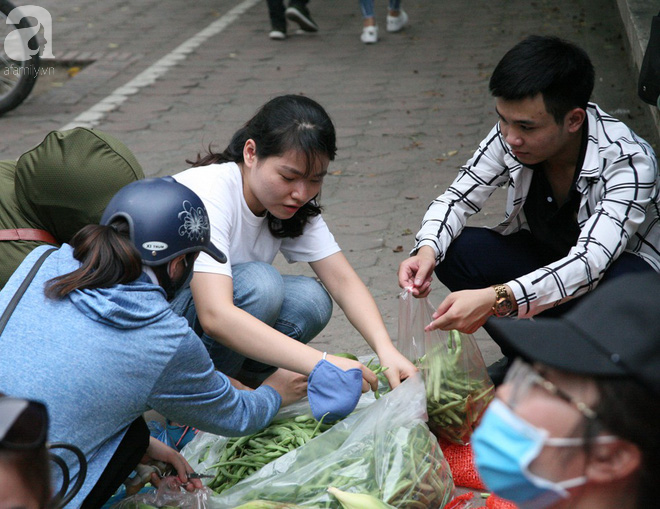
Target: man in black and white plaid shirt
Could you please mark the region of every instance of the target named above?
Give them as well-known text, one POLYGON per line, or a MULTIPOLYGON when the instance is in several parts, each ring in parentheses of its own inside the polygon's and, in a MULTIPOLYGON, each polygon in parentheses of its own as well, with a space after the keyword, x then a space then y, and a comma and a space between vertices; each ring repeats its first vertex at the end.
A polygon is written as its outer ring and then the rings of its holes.
POLYGON ((575 45, 554 37, 531 36, 514 46, 497 65, 489 82, 499 120, 446 192, 432 202, 424 216, 411 257, 401 263, 398 276, 401 288, 411 288, 415 296, 427 296, 433 273, 453 292, 439 306, 428 329, 456 329, 472 334, 493 315, 528 318, 543 312, 545 316, 559 315, 570 307, 574 299, 597 288, 597 284, 627 272, 660 271, 660 214, 658 169, 654 152, 649 145, 626 126, 589 102, 594 82, 594 69, 587 54, 575 45), (476 213, 499 186, 509 186, 504 220, 493 228, 465 227, 468 217, 476 213))

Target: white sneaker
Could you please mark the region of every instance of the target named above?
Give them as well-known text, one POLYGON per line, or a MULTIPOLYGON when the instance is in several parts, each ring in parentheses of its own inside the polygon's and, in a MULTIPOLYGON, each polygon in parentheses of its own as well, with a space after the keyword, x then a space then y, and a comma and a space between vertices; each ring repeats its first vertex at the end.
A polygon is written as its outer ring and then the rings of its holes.
POLYGON ((387 32, 397 32, 403 29, 406 24, 407 24, 408 20, 408 16, 405 11, 404 12, 401 8, 399 16, 394 17, 394 16, 387 15, 387 32))
POLYGON ((361 35, 361 39, 363 43, 368 44, 372 44, 378 41, 378 26, 367 26, 364 27, 361 35))
POLYGON ((269 34, 269 38, 273 40, 283 40, 286 38, 286 34, 283 32, 279 30, 272 30, 269 34))

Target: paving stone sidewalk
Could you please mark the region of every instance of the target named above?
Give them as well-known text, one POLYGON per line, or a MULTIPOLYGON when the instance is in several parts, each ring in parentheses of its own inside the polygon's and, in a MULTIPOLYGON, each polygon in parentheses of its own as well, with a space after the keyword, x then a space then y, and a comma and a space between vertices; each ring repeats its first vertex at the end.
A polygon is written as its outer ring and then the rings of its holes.
MULTIPOLYGON (((281 93, 303 93, 325 105, 338 128, 339 152, 322 189, 324 215, 345 253, 376 298, 392 336, 396 338, 398 315, 396 268, 407 255, 427 204, 443 191, 497 119, 487 88, 490 72, 506 50, 531 33, 556 34, 581 44, 593 57, 598 77, 594 99, 606 110, 622 118, 657 147, 657 130, 646 108, 635 96, 636 71, 631 67, 623 26, 615 0, 554 0, 491 2, 404 0, 403 6, 410 16, 410 27, 398 34, 385 32, 386 2, 376 4, 382 40, 373 46, 360 43, 361 19, 357 0, 312 1, 309 8, 322 30, 317 34, 296 34, 293 26, 286 41, 270 41, 266 2, 256 4, 149 85, 138 90, 100 120, 98 128, 116 135, 132 149, 149 175, 167 175, 187 168, 187 160, 211 144, 222 150, 233 133, 266 100, 281 93)), ((60 129, 242 2, 231 0, 201 0, 194 2, 144 0, 68 1, 45 0, 39 3, 53 15, 53 44, 56 67, 83 64, 82 72, 28 101, 12 113, 0 118, 0 159, 15 158, 39 142, 52 129, 60 129)), ((368 354, 369 349, 337 308, 329 326, 313 343, 320 349, 368 354)), ((496 197, 471 223, 490 226, 501 218, 501 197, 496 197)), ((488 363, 499 356, 498 348, 482 330, 475 334, 488 363)), ((430 299, 436 306, 447 293, 437 281, 430 299)), ((278 262, 283 271, 309 270, 278 262)))

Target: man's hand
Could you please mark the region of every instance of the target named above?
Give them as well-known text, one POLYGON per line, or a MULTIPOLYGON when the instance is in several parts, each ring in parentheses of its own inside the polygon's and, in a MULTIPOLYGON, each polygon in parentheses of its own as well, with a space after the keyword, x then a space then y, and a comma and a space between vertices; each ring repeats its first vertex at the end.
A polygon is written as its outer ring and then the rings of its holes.
POLYGON ((443 301, 432 316, 433 320, 424 330, 431 331, 436 329, 447 330, 454 329, 464 333, 472 334, 481 327, 492 314, 492 309, 495 299, 495 294, 492 287, 482 289, 472 290, 464 290, 450 293, 443 301))
POLYGON ((399 287, 404 288, 410 288, 414 297, 426 297, 431 291, 431 283, 435 266, 435 252, 430 246, 422 246, 416 254, 400 263, 398 274, 399 287))

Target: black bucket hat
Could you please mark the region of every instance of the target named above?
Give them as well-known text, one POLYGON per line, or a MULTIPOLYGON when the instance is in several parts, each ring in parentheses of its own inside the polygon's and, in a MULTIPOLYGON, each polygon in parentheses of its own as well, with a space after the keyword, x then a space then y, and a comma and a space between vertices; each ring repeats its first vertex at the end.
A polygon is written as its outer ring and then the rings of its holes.
POLYGON ((653 272, 623 275, 602 284, 593 292, 582 297, 574 307, 560 318, 510 319, 490 319, 488 332, 497 343, 531 361, 536 361, 568 372, 591 376, 627 377, 635 379, 660 395, 660 275, 653 272))

